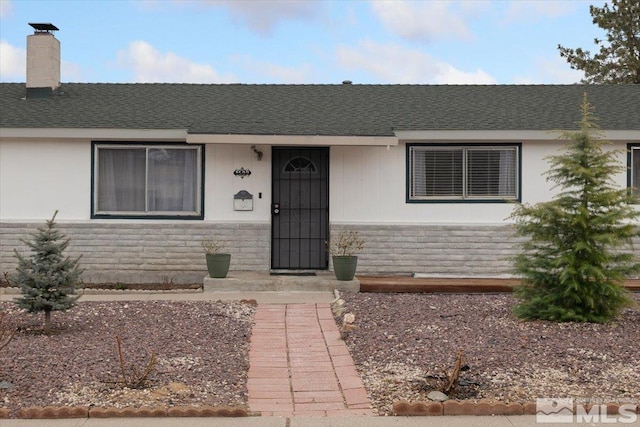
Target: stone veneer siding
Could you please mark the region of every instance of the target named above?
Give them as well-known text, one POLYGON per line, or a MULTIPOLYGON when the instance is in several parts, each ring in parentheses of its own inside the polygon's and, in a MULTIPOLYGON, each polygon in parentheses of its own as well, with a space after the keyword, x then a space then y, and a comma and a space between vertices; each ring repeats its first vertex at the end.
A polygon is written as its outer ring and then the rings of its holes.
MULTIPOLYGON (((202 283, 203 277, 207 274, 205 256, 201 244, 202 237, 213 236, 230 241, 225 251, 232 254, 231 270, 268 271, 270 267, 270 223, 215 223, 183 221, 92 222, 57 222, 58 229, 72 239, 66 254, 72 257, 82 256, 80 264, 85 271, 82 276, 84 282, 161 283, 169 280, 178 283, 202 283)), ((39 223, 22 223, 6 222, 0 223, 0 273, 8 271, 13 272, 18 263, 13 253, 14 248, 25 254, 29 254, 29 248, 21 242, 21 238, 30 239, 29 234, 35 232, 37 227, 45 226, 43 221, 39 223)))
POLYGON ((357 274, 405 274, 417 273, 435 276, 476 277, 484 276, 497 277, 511 274, 511 264, 508 258, 514 254, 520 239, 514 235, 513 227, 509 225, 469 225, 397 224, 332 224, 331 229, 332 235, 336 235, 342 230, 356 230, 365 241, 365 248, 359 255, 357 274))
MULTIPOLYGON (((206 262, 200 242, 203 237, 213 235, 230 242, 226 250, 232 254, 231 271, 253 271, 268 272, 270 268, 270 223, 217 223, 182 221, 168 222, 91 222, 58 223, 58 228, 72 239, 67 254, 73 257, 82 254, 81 265, 85 270, 82 277, 85 282, 161 283, 168 280, 177 283, 201 283, 206 273, 206 262)), ((336 235, 342 230, 356 230, 365 239, 365 248, 359 255, 357 274, 375 275, 410 274, 417 273, 433 276, 468 277, 499 277, 512 274, 509 258, 514 255, 522 238, 516 237, 511 225, 470 225, 398 224, 334 224, 330 225, 332 235, 336 235)), ((0 273, 14 270, 18 263, 13 254, 13 247, 27 254, 29 249, 18 240, 27 237, 45 223, 41 223, 0 223, 0 273)), ((640 240, 635 242, 635 251, 640 257, 640 240)))
MULTIPOLYGON (((499 277, 512 276, 512 264, 510 260, 519 250, 519 244, 525 239, 516 235, 513 225, 475 225, 453 224, 442 225, 428 224, 331 224, 331 235, 336 235, 343 230, 358 231, 365 241, 365 248, 359 255, 357 274, 397 274, 406 275, 416 273, 428 276, 471 277, 499 277)), ((633 252, 640 258, 640 237, 633 240, 633 252)))

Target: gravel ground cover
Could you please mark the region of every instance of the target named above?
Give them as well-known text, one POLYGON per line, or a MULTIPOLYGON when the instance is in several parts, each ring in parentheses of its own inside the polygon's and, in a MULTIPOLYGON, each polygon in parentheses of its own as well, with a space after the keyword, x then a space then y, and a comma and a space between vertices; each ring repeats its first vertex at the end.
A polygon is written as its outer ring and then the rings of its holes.
MULTIPOLYGON (((390 415, 392 402, 426 400, 426 394, 442 382, 442 368, 451 370, 458 348, 464 351, 467 369, 462 372, 454 398, 527 402, 539 397, 573 397, 583 401, 637 403, 640 399, 640 310, 636 307, 627 309, 618 320, 608 325, 519 321, 509 313, 514 300, 511 295, 435 294, 344 294, 346 310, 356 316, 356 329, 344 333, 345 339, 379 415, 390 415)), ((54 405, 137 407, 193 405, 247 405, 246 374, 248 367, 248 353, 254 307, 240 302, 83 302, 67 313, 53 313, 55 333, 49 336, 41 334, 42 317, 21 312, 12 302, 0 302, 0 311, 6 313, 5 323, 18 327, 19 331, 11 343, 0 352, 0 405, 10 409, 13 416, 20 407, 54 405), (121 335, 125 363, 143 369, 152 351, 157 355, 156 368, 150 376, 149 388, 139 390, 126 388, 116 383, 121 377, 116 338, 121 335)), ((640 304, 640 293, 633 297, 640 304)))
POLYGON ((250 336, 255 306, 239 302, 181 302, 151 301, 147 302, 81 302, 70 311, 52 313, 54 334, 42 335, 42 314, 27 314, 10 302, 0 302, 0 312, 6 313, 4 323, 19 329, 11 342, 0 353, 0 405, 9 409, 14 417, 21 406, 74 405, 105 407, 143 407, 191 405, 228 406, 247 405, 246 379, 250 336), (122 338, 122 352, 125 364, 143 370, 153 351, 156 355, 156 365, 149 377, 148 387, 144 389, 129 389, 118 383, 122 379, 116 335, 122 338))
MULTIPOLYGON (((463 349, 466 362, 460 377, 460 384, 449 397, 460 399, 491 399, 506 402, 532 402, 538 397, 574 397, 577 401, 638 403, 640 399, 640 310, 637 306, 625 310, 617 321, 607 324, 554 323, 545 321, 520 321, 511 314, 510 308, 515 302, 511 294, 390 294, 361 293, 344 295, 346 312, 354 313, 356 329, 342 333, 377 412, 381 415, 390 415, 392 402, 400 400, 426 401, 428 392, 437 388, 443 379, 443 369, 452 370, 458 349, 463 349)), ((640 304, 640 293, 632 297, 640 304)))

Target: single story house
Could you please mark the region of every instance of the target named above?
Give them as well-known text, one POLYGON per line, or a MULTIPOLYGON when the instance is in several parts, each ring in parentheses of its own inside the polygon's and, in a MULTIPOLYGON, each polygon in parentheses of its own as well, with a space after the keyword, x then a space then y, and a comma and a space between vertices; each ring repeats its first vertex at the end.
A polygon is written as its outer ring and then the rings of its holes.
POLYGON ((28 36, 27 83, 0 83, 0 273, 16 268, 13 249, 26 250, 20 241, 58 210, 57 222, 71 238, 70 255, 83 255, 84 281, 199 282, 206 272, 201 238, 214 235, 228 242, 232 271, 319 270, 331 268, 324 242, 341 230, 357 230, 367 243, 359 259, 358 274, 414 274, 467 277, 508 275, 517 239, 509 219, 515 202, 534 203, 550 199, 554 191, 543 174, 549 168, 545 157, 559 152, 564 143, 555 130, 577 129, 583 92, 593 106, 603 132, 629 170, 615 178, 621 187, 640 184, 640 85, 359 85, 347 81, 333 85, 191 84, 114 84, 60 83, 60 49, 51 24, 34 24, 35 34, 28 36))

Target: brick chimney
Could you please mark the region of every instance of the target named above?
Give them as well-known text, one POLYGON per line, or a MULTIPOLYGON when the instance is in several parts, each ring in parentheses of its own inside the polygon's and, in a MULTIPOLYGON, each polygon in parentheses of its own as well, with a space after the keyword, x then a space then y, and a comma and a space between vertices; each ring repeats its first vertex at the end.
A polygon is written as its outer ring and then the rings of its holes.
POLYGON ((54 36, 52 32, 59 29, 51 23, 29 23, 30 26, 34 28, 34 34, 27 36, 27 68, 26 72, 27 78, 26 86, 27 92, 27 98, 43 98, 55 95, 60 87, 60 43, 54 36))

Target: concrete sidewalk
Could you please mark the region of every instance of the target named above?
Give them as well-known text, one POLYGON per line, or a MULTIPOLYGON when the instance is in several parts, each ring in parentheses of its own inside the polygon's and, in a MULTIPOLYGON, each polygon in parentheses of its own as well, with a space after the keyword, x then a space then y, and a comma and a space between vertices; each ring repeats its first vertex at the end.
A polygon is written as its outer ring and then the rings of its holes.
MULTIPOLYGON (((328 303, 332 301, 334 297, 331 292, 295 292, 291 291, 285 292, 266 291, 262 292, 215 292, 211 291, 199 292, 187 292, 183 293, 171 292, 127 291, 106 291, 101 293, 97 293, 83 294, 78 301, 82 302, 93 301, 151 301, 155 300, 170 301, 215 301, 220 300, 224 301, 239 300, 255 300, 259 304, 284 304, 307 303, 328 303)), ((21 294, 0 294, 0 301, 12 301, 21 294)))
MULTIPOLYGON (((190 427, 339 427, 497 427, 521 427, 548 426, 552 424, 537 424, 534 416, 526 416, 486 416, 482 417, 470 416, 393 417, 333 417, 329 418, 301 417, 290 418, 278 417, 217 418, 126 418, 92 419, 38 420, 20 420, 14 419, 0 420, 0 426, 5 427, 173 427, 177 426, 190 427)), ((606 424, 590 423, 592 427, 606 424)))

